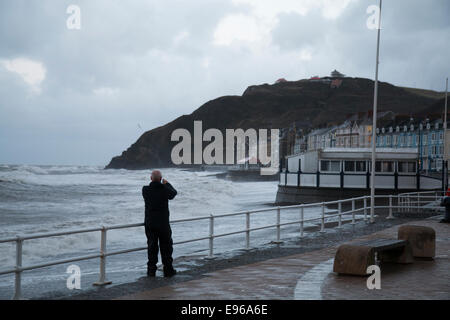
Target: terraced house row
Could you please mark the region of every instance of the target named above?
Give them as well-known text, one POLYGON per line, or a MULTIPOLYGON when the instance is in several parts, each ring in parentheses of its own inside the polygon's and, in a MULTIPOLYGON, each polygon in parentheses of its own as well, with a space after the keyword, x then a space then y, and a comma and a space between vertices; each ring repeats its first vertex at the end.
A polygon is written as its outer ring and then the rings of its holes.
MULTIPOLYGON (((400 149, 408 149, 417 151, 418 167, 419 171, 433 172, 442 170, 443 161, 449 159, 450 139, 449 131, 444 128, 443 119, 418 119, 408 116, 400 116, 389 111, 379 113, 377 118, 376 144, 378 148, 400 149), (448 145, 444 149, 444 143, 448 145)), ((354 115, 343 123, 315 129, 306 134, 302 131, 295 135, 291 143, 292 147, 288 149, 286 155, 295 155, 307 152, 327 149, 370 148, 372 144, 372 121, 370 113, 354 115)))
POLYGON ((419 166, 420 170, 429 171, 438 171, 442 170, 443 159, 449 159, 444 154, 444 135, 449 133, 444 128, 442 119, 431 121, 428 118, 420 122, 412 118, 399 123, 393 122, 388 124, 384 123, 380 128, 377 128, 377 147, 384 148, 417 148, 419 157, 419 166))

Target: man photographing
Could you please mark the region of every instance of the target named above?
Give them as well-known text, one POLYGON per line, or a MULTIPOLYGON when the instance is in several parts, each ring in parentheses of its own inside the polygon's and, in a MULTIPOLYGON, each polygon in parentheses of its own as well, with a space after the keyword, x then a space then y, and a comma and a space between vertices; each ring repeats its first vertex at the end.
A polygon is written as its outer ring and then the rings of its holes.
POLYGON ((172 233, 169 222, 169 210, 168 201, 173 199, 176 196, 177 192, 167 180, 163 179, 160 170, 154 170, 151 175, 151 184, 142 188, 142 193, 145 203, 145 230, 147 238, 148 252, 147 275, 154 278, 157 269, 158 255, 158 251, 160 250, 163 265, 164 277, 171 277, 177 273, 172 264, 173 262, 172 256, 173 248, 172 233))

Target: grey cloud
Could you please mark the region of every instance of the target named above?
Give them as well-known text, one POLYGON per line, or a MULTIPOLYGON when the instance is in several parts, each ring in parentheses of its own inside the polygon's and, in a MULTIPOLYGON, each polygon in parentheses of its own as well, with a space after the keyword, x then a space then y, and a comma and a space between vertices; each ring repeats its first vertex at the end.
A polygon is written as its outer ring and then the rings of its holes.
MULTIPOLYGON (((243 47, 217 47, 212 44, 214 31, 221 18, 232 13, 251 13, 250 6, 234 6, 230 0, 169 0, 135 1, 89 0, 2 0, 0 6, 0 59, 23 57, 42 62, 48 70, 40 95, 33 95, 26 84, 17 76, 0 67, 0 162, 53 163, 86 163, 103 164, 129 146, 143 131, 137 127, 138 123, 146 130, 159 126, 183 114, 190 113, 204 102, 222 95, 240 94, 250 85, 276 81, 280 76, 295 80, 317 74, 324 75, 336 68, 351 76, 373 77, 374 69, 376 32, 366 29, 366 7, 378 1, 361 0, 349 6, 337 20, 325 20, 318 11, 311 11, 308 15, 282 14, 278 16, 279 24, 272 32, 273 46, 259 52, 243 47), (81 6, 82 30, 76 31, 66 29, 66 8, 71 3, 81 6), (312 50, 312 61, 302 61, 298 57, 304 47, 312 50), (113 97, 95 95, 94 90, 101 88, 115 92, 113 97), (183 32, 188 36, 176 44, 174 39, 183 32)), ((382 80, 401 85, 408 85, 443 90, 443 81, 450 68, 447 57, 450 25, 446 16, 450 5, 448 1, 433 0, 426 1, 384 1, 380 75, 382 80)))

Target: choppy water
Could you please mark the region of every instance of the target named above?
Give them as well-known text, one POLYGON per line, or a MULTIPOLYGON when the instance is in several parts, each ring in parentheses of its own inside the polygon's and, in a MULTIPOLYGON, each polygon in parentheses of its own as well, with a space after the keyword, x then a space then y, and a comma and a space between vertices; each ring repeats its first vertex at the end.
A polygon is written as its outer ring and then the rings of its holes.
MULTIPOLYGON (((148 183, 150 171, 104 170, 100 167, 72 166, 18 166, 0 165, 0 238, 8 238, 18 235, 133 223, 142 223, 144 216, 144 205, 141 193, 142 186, 148 183)), ((171 220, 226 213, 265 207, 275 201, 277 182, 234 182, 218 178, 211 172, 196 172, 177 169, 163 170, 163 175, 178 190, 178 195, 170 204, 171 220)), ((92 233, 25 241, 23 248, 23 266, 98 252, 101 238, 98 233, 92 233)), ((107 270, 109 278, 114 278, 114 273, 122 274, 122 281, 133 280, 144 272, 146 267, 146 251, 108 258, 107 270)), ((35 295, 58 280, 58 288, 65 288, 66 264, 49 268, 25 272, 23 278, 24 286, 35 295)), ((112 230, 108 232, 108 250, 115 250, 146 246, 146 241, 143 228, 112 230)), ((174 242, 207 236, 209 232, 208 221, 202 221, 173 224, 174 242)), ((175 264, 185 257, 207 255, 208 241, 202 241, 176 246, 174 252, 175 264)), ((215 234, 245 229, 245 215, 228 218, 218 218, 215 222, 215 234)), ((215 252, 219 253, 242 248, 245 243, 244 234, 232 237, 219 238, 215 242, 215 252)), ((0 269, 8 269, 15 264, 15 244, 0 244, 0 269)), ((276 220, 275 211, 252 215, 252 227, 274 224, 276 220)), ((274 230, 265 230, 252 233, 252 246, 259 246, 274 240, 274 230)), ((0 298, 9 298, 13 285, 13 275, 0 276, 0 298)), ((84 275, 98 276, 98 259, 79 263, 84 275)), ((283 214, 282 221, 298 219, 298 215, 283 214)), ((315 215, 316 211, 309 211, 305 217, 315 215)))

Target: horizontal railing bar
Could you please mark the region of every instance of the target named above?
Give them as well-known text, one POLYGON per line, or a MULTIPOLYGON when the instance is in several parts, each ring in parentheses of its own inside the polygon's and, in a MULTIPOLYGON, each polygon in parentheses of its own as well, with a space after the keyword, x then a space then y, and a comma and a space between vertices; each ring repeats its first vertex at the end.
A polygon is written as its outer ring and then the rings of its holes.
POLYGON ((141 227, 145 225, 144 223, 134 223, 136 224, 119 225, 117 225, 105 227, 106 230, 112 230, 123 229, 130 228, 141 227))
POLYGON ((38 269, 52 266, 57 265, 69 263, 79 261, 94 259, 98 258, 102 256, 101 254, 92 254, 94 255, 90 255, 72 258, 60 260, 55 261, 36 265, 27 266, 19 268, 20 271, 25 271, 34 269, 38 269))
POLYGON ((44 238, 61 236, 65 235, 69 235, 85 233, 97 232, 102 230, 101 226, 96 228, 82 229, 65 231, 49 233, 45 233, 37 234, 26 236, 19 236, 15 239, 25 240, 28 240, 44 238))
POLYGON ((134 252, 147 250, 148 249, 147 245, 146 247, 141 247, 129 249, 120 250, 118 251, 107 252, 102 256, 106 257, 111 256, 128 253, 134 252))
POLYGON ((193 239, 187 240, 186 240, 175 242, 174 241, 174 245, 183 244, 193 242, 201 241, 210 239, 210 237, 208 236, 200 238, 193 239))
POLYGON ((207 220, 211 217, 209 216, 201 216, 203 217, 187 218, 185 219, 171 220, 170 223, 176 223, 189 222, 194 221, 207 220))
POLYGON ((14 269, 12 269, 0 270, 0 275, 15 273, 16 271, 15 267, 14 269))
POLYGON ((228 233, 214 235, 213 238, 218 238, 227 236, 232 235, 238 234, 245 233, 248 231, 251 231, 251 229, 247 230, 236 231, 228 233))

